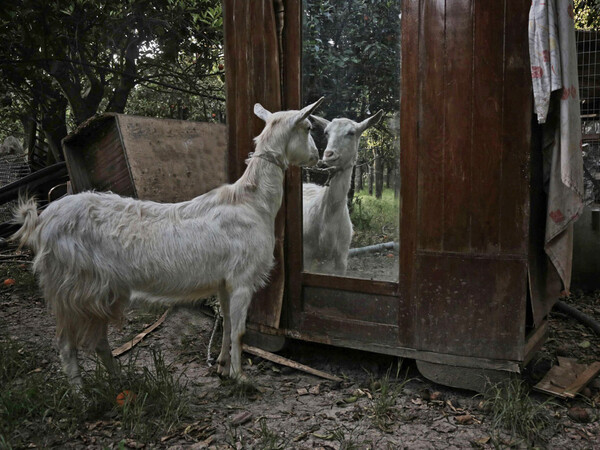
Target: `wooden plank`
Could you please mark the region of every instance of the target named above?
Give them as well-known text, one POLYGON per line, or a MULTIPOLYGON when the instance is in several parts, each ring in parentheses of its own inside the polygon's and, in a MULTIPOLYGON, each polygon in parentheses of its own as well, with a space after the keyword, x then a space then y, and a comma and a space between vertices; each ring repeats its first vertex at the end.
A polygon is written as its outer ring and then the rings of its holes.
POLYGON ((419 142, 418 185, 419 248, 434 250, 443 248, 444 212, 443 194, 444 182, 444 132, 445 128, 444 103, 444 88, 445 0, 431 0, 423 3, 420 12, 420 43, 419 47, 420 65, 420 92, 419 125, 420 138, 419 142))
POLYGON ((320 287, 345 291, 368 293, 393 296, 398 295, 398 284, 393 282, 370 280, 366 280, 311 273, 302 273, 301 277, 303 286, 320 287))
POLYGON ((275 363, 296 369, 325 379, 337 382, 343 381, 341 378, 296 362, 294 361, 266 351, 258 348, 243 344, 242 349, 247 353, 249 353, 275 363))
POLYGON ((525 346, 522 353, 523 355, 523 363, 526 364, 532 359, 534 355, 542 346, 547 339, 549 326, 547 321, 544 321, 541 325, 532 331, 526 338, 525 346))
POLYGON ((315 332, 308 333, 295 329, 272 329, 254 324, 249 324, 249 328, 265 333, 286 336, 290 338, 323 344, 379 353, 384 354, 421 360, 435 363, 474 368, 482 368, 515 372, 520 372, 519 362, 514 360, 493 359, 455 355, 417 350, 397 343, 389 344, 376 341, 365 341, 349 338, 342 338, 328 335, 325 329, 315 332))
POLYGON ((570 385, 567 388, 564 392, 565 396, 570 398, 574 398, 579 391, 581 390, 592 380, 600 373, 600 362, 594 362, 582 373, 578 376, 576 380, 570 385))
POLYGON ((400 162, 401 196, 400 221, 400 239, 399 288, 410 319, 405 321, 399 316, 397 321, 411 338, 406 345, 411 345, 412 341, 414 319, 416 310, 413 283, 415 271, 415 263, 417 243, 417 227, 418 193, 419 185, 418 181, 419 119, 419 102, 422 86, 419 81, 420 65, 419 60, 421 42, 419 30, 420 6, 420 0, 403 0, 402 5, 402 53, 401 82, 401 110, 400 145, 401 149, 400 162))
POLYGON ((169 307, 156 322, 148 327, 129 341, 115 349, 112 352, 113 357, 117 357, 133 348, 135 346, 140 342, 149 334, 157 328, 163 323, 167 316, 170 310, 169 307))
POLYGON ((297 329, 300 333, 304 333, 311 336, 325 334, 331 343, 336 340, 359 341, 367 343, 375 342, 385 345, 398 345, 398 327, 395 325, 377 324, 358 320, 351 320, 347 318, 342 319, 323 316, 317 313, 308 313, 304 312, 301 317, 301 324, 297 329))
MULTIPOLYGON (((443 250, 468 252, 470 248, 471 184, 471 147, 473 112, 473 29, 472 0, 455 0, 446 4, 445 21, 444 72, 443 78, 444 96, 444 137, 443 162, 442 167, 432 166, 425 169, 431 171, 443 170, 443 191, 435 194, 443 196, 443 210, 437 213, 443 213, 443 250)), ((428 220, 436 220, 433 212, 428 216, 428 220)), ((426 120, 436 120, 426 116, 426 120)))
POLYGON ((432 254, 424 254, 418 256, 418 299, 416 330, 416 349, 450 354, 497 359, 519 360, 522 356, 525 331, 525 300, 527 284, 527 260, 473 258, 469 255, 443 256, 432 254))
POLYGON ((500 211, 500 246, 502 251, 526 253, 528 248, 529 200, 529 152, 531 140, 531 130, 532 92, 529 64, 528 39, 528 16, 530 3, 522 0, 506 0, 504 77, 505 85, 503 100, 503 120, 502 139, 503 143, 502 162, 502 176, 500 182, 500 211))
POLYGON ((237 23, 236 6, 234 0, 223 0, 223 6, 224 28, 224 49, 226 92, 227 129, 228 145, 227 157, 228 167, 228 180, 231 182, 235 180, 239 171, 237 153, 238 142, 237 137, 237 119, 236 115, 237 107, 237 96, 238 92, 235 88, 237 81, 239 71, 237 49, 239 39, 235 32, 237 23))
POLYGON ((471 193, 471 242, 472 250, 477 252, 494 253, 500 251, 500 229, 499 225, 500 211, 500 183, 502 167, 502 132, 503 110, 502 96, 505 89, 503 75, 504 53, 504 28, 505 0, 498 0, 493 2, 474 1, 474 75, 473 79, 474 85, 473 133, 471 179, 472 186, 471 193))
MULTIPOLYGON (((286 173, 286 230, 285 241, 286 285, 285 300, 283 308, 283 318, 287 327, 292 326, 295 321, 300 319, 302 307, 302 280, 301 275, 303 262, 302 233, 302 210, 301 169, 291 166, 286 173)), ((283 83, 283 103, 284 109, 298 109, 302 106, 301 85, 301 70, 302 0, 287 0, 284 4, 283 50, 282 61, 283 83)))
POLYGON ((396 297, 380 295, 366 294, 354 292, 347 292, 331 289, 308 287, 304 287, 304 310, 309 313, 343 320, 346 319, 391 325, 397 325, 398 310, 400 304, 396 297))
MULTIPOLYGON (((237 0, 226 0, 225 5, 226 15, 233 14, 226 18, 226 39, 226 62, 228 66, 235 66, 234 74, 227 87, 228 95, 228 111, 230 123, 229 134, 235 133, 236 148, 229 146, 230 162, 235 168, 229 171, 231 177, 237 179, 245 169, 245 160, 248 154, 253 148, 253 138, 262 132, 265 123, 253 114, 253 105, 259 101, 267 110, 276 111, 281 110, 281 87, 278 42, 273 4, 271 0, 264 0, 249 2, 237 0)), ((266 287, 255 294, 249 313, 249 320, 266 325, 277 327, 281 313, 284 282, 283 248, 285 209, 282 207, 275 221, 275 230, 276 244, 274 253, 276 264, 270 275, 270 282, 266 287)))
POLYGON ((140 199, 164 202, 178 202, 188 200, 216 188, 227 181, 226 155, 227 149, 227 140, 226 126, 222 124, 163 119, 124 115, 118 115, 117 120, 129 168, 137 194, 140 199))

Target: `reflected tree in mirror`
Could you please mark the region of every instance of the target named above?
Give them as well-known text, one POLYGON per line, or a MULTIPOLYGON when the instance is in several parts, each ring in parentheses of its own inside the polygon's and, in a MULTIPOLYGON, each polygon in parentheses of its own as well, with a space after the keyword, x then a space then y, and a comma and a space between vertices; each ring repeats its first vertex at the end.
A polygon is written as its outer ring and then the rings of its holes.
MULTIPOLYGON (((366 128, 355 136, 358 146, 353 165, 343 168, 347 175, 348 183, 335 183, 337 191, 345 191, 345 199, 353 229, 347 269, 335 258, 336 251, 331 249, 329 240, 307 242, 307 235, 315 232, 315 228, 332 228, 323 234, 345 239, 338 222, 331 222, 322 215, 318 218, 304 219, 304 235, 305 271, 393 281, 398 280, 399 164, 399 137, 401 6, 399 1, 377 0, 320 1, 305 0, 303 21, 302 88, 304 101, 312 101, 324 95, 326 100, 320 109, 320 116, 334 124, 336 118, 344 118, 357 124, 383 109, 383 118, 375 125, 366 128), (315 247, 321 246, 319 253, 329 258, 314 259, 315 247)), ((310 204, 313 209, 316 193, 327 183, 330 187, 336 176, 340 178, 339 165, 332 161, 320 169, 303 170, 303 207, 305 217, 310 204)), ((328 142, 322 121, 320 126, 313 126, 313 133, 322 157, 328 142)))

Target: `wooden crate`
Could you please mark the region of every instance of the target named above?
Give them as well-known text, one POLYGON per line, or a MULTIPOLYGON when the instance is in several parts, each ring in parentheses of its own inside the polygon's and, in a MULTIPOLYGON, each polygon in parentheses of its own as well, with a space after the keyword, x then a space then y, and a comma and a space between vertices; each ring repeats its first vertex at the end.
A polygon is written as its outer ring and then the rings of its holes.
POLYGON ((63 140, 63 148, 74 193, 87 190, 110 191, 121 195, 162 202, 176 202, 190 199, 227 182, 227 145, 226 126, 221 124, 162 119, 116 114, 105 114, 91 119, 81 125, 78 129, 63 140))

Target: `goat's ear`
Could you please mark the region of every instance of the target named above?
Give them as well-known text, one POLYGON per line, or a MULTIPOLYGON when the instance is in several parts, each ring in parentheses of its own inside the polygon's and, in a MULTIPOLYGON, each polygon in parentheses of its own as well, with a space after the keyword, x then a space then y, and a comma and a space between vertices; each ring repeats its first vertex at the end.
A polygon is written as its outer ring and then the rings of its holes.
POLYGON ((366 129, 375 125, 380 121, 382 116, 383 116, 384 111, 380 109, 377 113, 361 122, 358 125, 358 129, 360 133, 364 132, 366 129))
POLYGON ((324 98, 325 97, 322 97, 314 103, 307 106, 298 112, 295 118, 294 119, 294 125, 295 125, 301 122, 310 116, 315 109, 323 102, 324 98))
POLYGON ((254 106, 254 111, 255 115, 262 119, 262 120, 266 122, 271 115, 272 113, 265 109, 260 103, 256 103, 254 106))
POLYGON ((315 115, 311 115, 310 118, 313 121, 322 128, 325 129, 331 122, 326 119, 323 118, 315 115))

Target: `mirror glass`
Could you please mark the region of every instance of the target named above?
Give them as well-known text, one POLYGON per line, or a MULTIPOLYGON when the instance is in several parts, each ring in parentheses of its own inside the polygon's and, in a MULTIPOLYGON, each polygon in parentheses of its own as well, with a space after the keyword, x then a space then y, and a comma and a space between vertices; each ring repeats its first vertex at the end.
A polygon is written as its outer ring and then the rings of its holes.
POLYGON ((317 168, 302 169, 304 271, 358 278, 392 281, 398 281, 399 229, 399 193, 400 189, 399 166, 401 32, 400 28, 401 6, 400 1, 380 0, 304 0, 302 51, 302 83, 303 105, 325 96, 325 100, 312 120, 312 133, 322 158, 317 168))

